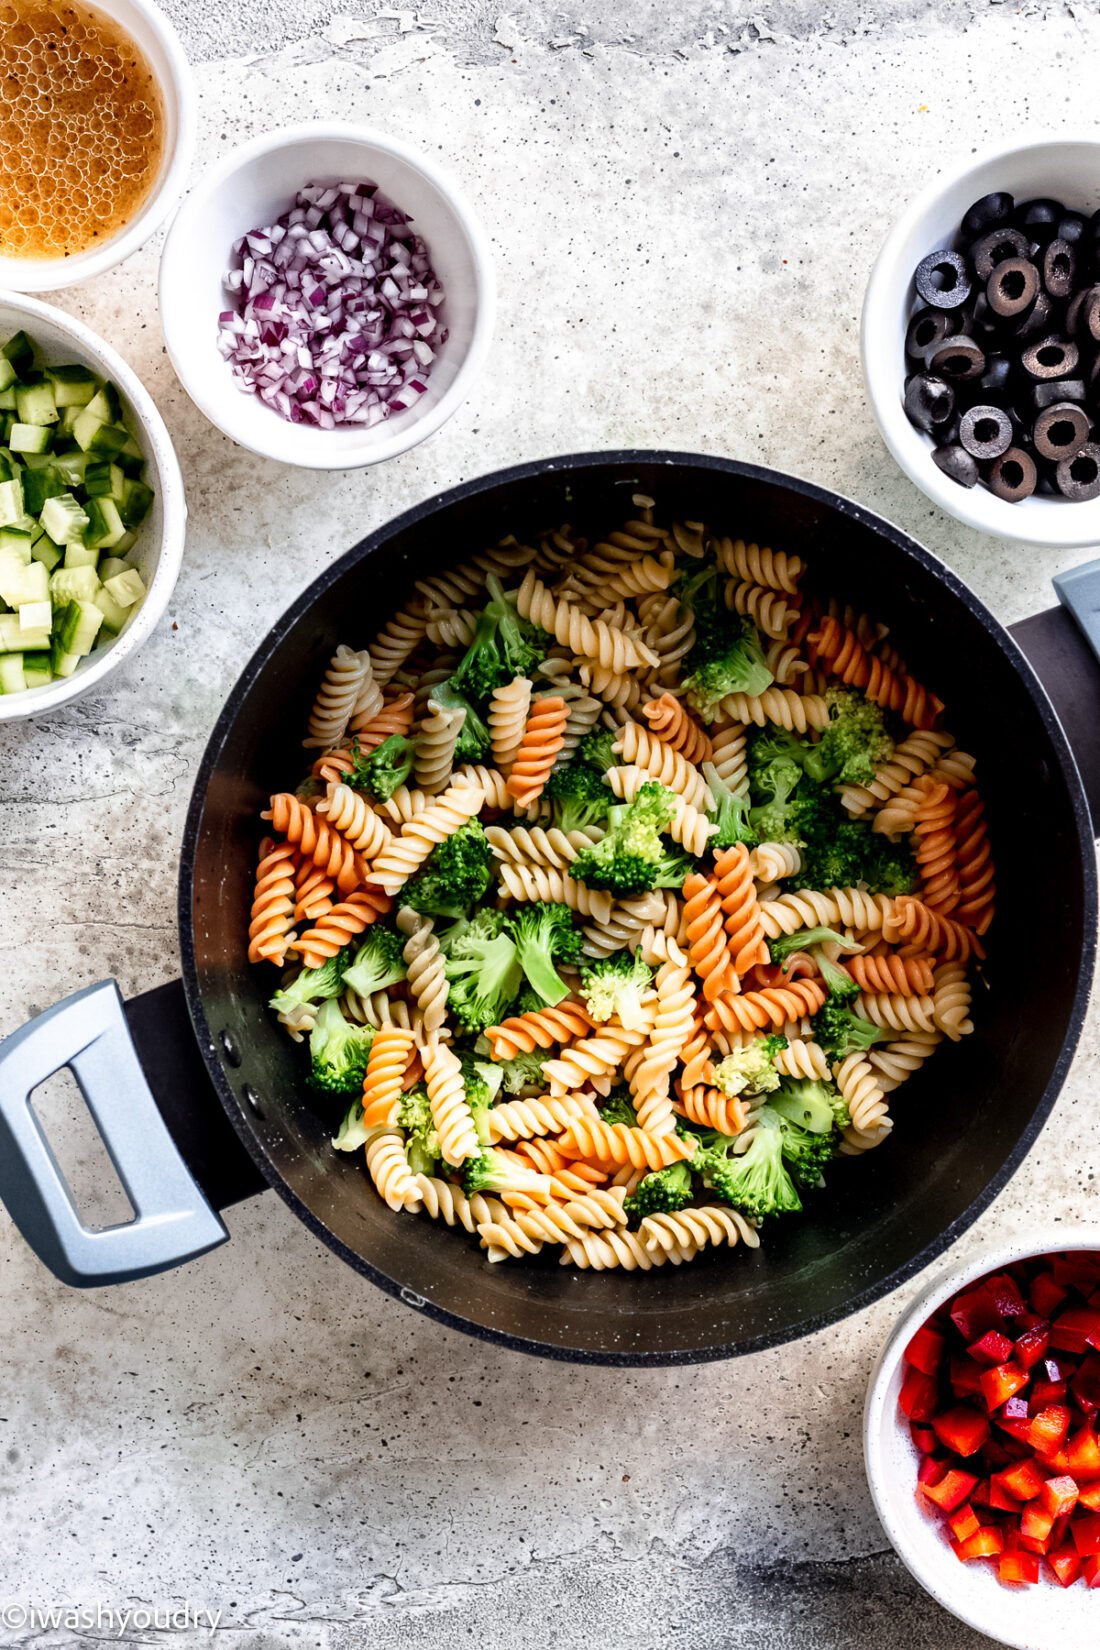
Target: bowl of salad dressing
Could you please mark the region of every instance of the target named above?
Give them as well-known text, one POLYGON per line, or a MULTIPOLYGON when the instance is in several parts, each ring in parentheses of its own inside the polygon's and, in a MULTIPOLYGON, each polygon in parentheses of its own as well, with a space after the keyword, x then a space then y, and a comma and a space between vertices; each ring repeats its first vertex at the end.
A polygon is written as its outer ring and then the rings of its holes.
POLYGON ((193 95, 189 67, 173 27, 149 0, 0 0, 0 287, 32 292, 66 287, 113 266, 142 244, 159 227, 183 190, 193 146, 193 95))

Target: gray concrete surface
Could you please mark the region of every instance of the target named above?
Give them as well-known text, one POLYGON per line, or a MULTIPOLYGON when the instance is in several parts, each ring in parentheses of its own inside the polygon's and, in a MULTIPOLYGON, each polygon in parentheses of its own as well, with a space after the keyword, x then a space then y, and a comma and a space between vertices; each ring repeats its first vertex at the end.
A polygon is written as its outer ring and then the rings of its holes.
MULTIPOLYGON (((485 216, 502 281, 500 325, 488 373, 471 401, 432 443, 379 471, 319 478, 251 459, 210 428, 182 394, 162 351, 155 295, 157 244, 59 301, 115 341, 148 382, 179 444, 192 510, 187 559, 168 620, 108 693, 0 735, 0 1031, 74 988, 113 973, 132 992, 174 975, 176 855, 191 779, 221 699, 272 619, 334 554, 417 498, 500 464, 579 446, 670 444, 750 458, 803 473, 861 499, 924 539, 1009 621, 1050 601, 1049 576, 1074 558, 1000 546, 953 526, 898 475, 876 438, 859 379, 856 323, 865 273, 890 216, 951 157, 1025 125, 1092 124, 1100 29, 1093 7, 1013 2, 766 7, 594 4, 573 10, 528 0, 503 12, 478 0, 441 0, 420 15, 283 0, 227 6, 171 0, 199 76, 202 164, 280 120, 341 112, 423 142, 460 175, 485 216)), ((636 1373, 561 1368, 472 1343, 416 1317, 346 1271, 268 1196, 230 1213, 233 1243, 186 1272, 103 1294, 75 1295, 50 1280, 0 1217, 0 1595, 22 1603, 199 1604, 222 1609, 224 1640, 238 1646, 521 1645, 893 1650, 985 1644, 945 1616, 905 1577, 870 1510, 859 1456, 859 1406, 872 1357, 912 1290, 798 1346, 724 1366, 636 1373)), ((961 1249, 1048 1218, 1086 1218, 1096 1211, 1095 1015, 1061 1102, 1030 1160, 961 1249)), ((83 1187, 95 1154, 69 1093, 56 1091, 45 1108, 83 1187)), ((103 1635, 0 1627, 0 1644, 40 1647, 100 1643, 103 1635)))

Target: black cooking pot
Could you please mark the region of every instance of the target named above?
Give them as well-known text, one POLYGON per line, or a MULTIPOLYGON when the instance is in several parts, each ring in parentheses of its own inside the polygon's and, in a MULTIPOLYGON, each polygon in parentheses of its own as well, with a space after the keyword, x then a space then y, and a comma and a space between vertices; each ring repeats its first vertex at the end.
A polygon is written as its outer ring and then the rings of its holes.
POLYGON ((1091 819, 1081 778, 1056 714, 1019 646, 1031 656, 1075 739, 1091 796, 1100 802, 1100 670, 1072 619, 1059 608, 1017 626, 1015 642, 960 581, 909 538, 851 502, 796 479, 716 457, 616 451, 521 466, 450 490, 367 538, 329 569, 280 620, 249 663, 214 730, 196 782, 183 843, 179 920, 184 980, 123 1004, 112 981, 93 987, 40 1016, 0 1046, 0 1195, 38 1255, 70 1284, 114 1282, 163 1270, 227 1238, 216 1211, 269 1184, 347 1263, 412 1306, 467 1332, 554 1357, 627 1365, 714 1359, 781 1343, 867 1305, 943 1252, 1002 1188, 1033 1142, 1063 1083, 1082 1024, 1093 967, 1097 896, 1091 819), (655 496, 661 518, 701 519, 808 558, 807 588, 846 597, 885 622, 915 674, 946 699, 952 733, 977 756, 998 872, 998 914, 971 1038, 945 1048, 897 1095, 895 1134, 870 1160, 838 1161, 805 1217, 770 1223, 759 1252, 707 1252, 690 1266, 640 1274, 576 1272, 551 1260, 489 1266, 465 1235, 385 1208, 370 1186, 359 1159, 331 1151, 331 1124, 301 1091, 301 1056, 265 1010, 273 978, 245 962, 259 808, 293 776, 296 744, 321 661, 341 639, 360 645, 409 593, 411 583, 513 532, 523 540, 558 522, 609 524, 627 515, 636 490, 655 496), (64 1063, 75 1071, 138 1215, 133 1222, 94 1234, 82 1226, 26 1096, 64 1063))

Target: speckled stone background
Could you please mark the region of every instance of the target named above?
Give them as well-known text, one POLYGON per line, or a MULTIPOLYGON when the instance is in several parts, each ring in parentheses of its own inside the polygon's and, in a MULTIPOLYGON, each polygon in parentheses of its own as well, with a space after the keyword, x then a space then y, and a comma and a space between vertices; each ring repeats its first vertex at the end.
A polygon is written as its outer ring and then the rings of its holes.
MULTIPOLYGON (((380 470, 320 479, 250 458, 209 428, 178 387, 161 346, 155 291, 158 244, 58 301, 115 341, 156 395, 179 448, 192 510, 186 563, 167 621, 106 693, 0 735, 0 1031, 75 988, 113 973, 127 992, 168 980, 177 969, 174 903, 178 844, 193 772, 223 696, 272 620, 336 553, 416 499, 497 465, 576 447, 661 444, 719 452, 792 469, 859 498, 925 540, 1009 621, 1050 602, 1056 555, 1003 547, 953 526, 896 473, 874 433, 859 377, 856 322, 867 267, 891 216, 944 163, 1025 125, 1092 125, 1100 36, 1094 5, 985 0, 716 4, 602 0, 574 9, 525 0, 503 15, 484 0, 437 0, 421 13, 313 0, 168 0, 199 77, 201 166, 281 120, 336 113, 377 124, 424 145, 460 175, 482 213, 498 259, 502 310, 488 373, 470 402, 431 444, 380 470)), ((233 1242, 182 1273, 104 1293, 78 1295, 51 1281, 0 1215, 0 1595, 24 1603, 199 1604, 223 1610, 222 1637, 237 1646, 525 1645, 825 1650, 975 1650, 984 1643, 925 1599, 889 1551, 866 1495, 858 1441, 862 1393, 873 1356, 916 1284, 856 1319, 793 1347, 730 1364, 641 1374, 554 1366, 477 1344, 423 1320, 353 1276, 270 1195, 230 1211, 233 1242)), ((1028 1162, 961 1250, 1044 1221, 1092 1215, 1100 1137, 1093 1087, 1098 1035, 1095 1016, 1060 1105, 1028 1162)), ((82 1188, 94 1172, 94 1140, 60 1083, 45 1110, 82 1188)), ((99 1636, 0 1630, 3 1645, 99 1644, 99 1636)))

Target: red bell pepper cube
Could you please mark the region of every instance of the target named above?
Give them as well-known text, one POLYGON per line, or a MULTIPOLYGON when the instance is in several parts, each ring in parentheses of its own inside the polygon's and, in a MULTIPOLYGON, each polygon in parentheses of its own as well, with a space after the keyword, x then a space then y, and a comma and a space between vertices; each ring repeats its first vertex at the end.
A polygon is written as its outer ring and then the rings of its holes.
POLYGON ((1044 1319, 1026 1329, 1018 1336, 1011 1356, 1016 1363, 1029 1370, 1044 1357, 1049 1346, 1050 1326, 1044 1319))
POLYGON ((990 1484, 989 1479, 981 1479, 972 1493, 970 1500, 973 1505, 986 1508, 991 1506, 990 1495, 990 1484))
POLYGON ((1069 1383, 1077 1403, 1083 1412, 1090 1417, 1100 1412, 1100 1355, 1091 1350, 1082 1361, 1078 1370, 1069 1383))
POLYGON ((980 1338, 988 1329, 1002 1329, 1004 1316, 997 1306, 988 1288, 984 1284, 971 1291, 961 1293, 952 1304, 950 1315, 953 1323, 968 1345, 980 1338))
POLYGON ((904 1357, 907 1364, 927 1375, 932 1376, 937 1373, 945 1348, 945 1337, 927 1323, 916 1332, 906 1347, 904 1357))
POLYGON ((1079 1486, 1078 1495, 1078 1507, 1096 1512, 1100 1511, 1100 1480, 1079 1486))
POLYGON ((1029 1377, 1025 1371, 1010 1363, 1004 1363, 984 1372, 980 1378, 981 1391, 987 1407, 990 1412, 1000 1408, 1004 1403, 1028 1384, 1029 1377))
POLYGON ((1037 1408, 1041 1408, 1048 1404, 1061 1402, 1066 1396, 1068 1389, 1066 1380, 1053 1381, 1045 1379, 1037 1379, 1033 1377, 1031 1389, 1031 1399, 1037 1408))
POLYGON ((1052 1527, 1049 1548, 1053 1550, 1063 1545, 1069 1538, 1071 1514, 1056 1517, 1052 1527))
POLYGON ((1014 1520, 1001 1525, 1004 1542, 1004 1552, 1016 1552, 1022 1550, 1022 1542, 1018 1525, 1014 1520))
POLYGON ((947 1521, 948 1525, 955 1540, 962 1541, 966 1540, 978 1532, 981 1527, 980 1522, 971 1504, 967 1502, 950 1515, 947 1521))
POLYGON ((998 1573, 1000 1581, 1004 1583, 1032 1585, 1037 1583, 1039 1578, 1039 1558, 1034 1554, 1023 1551, 1003 1552, 998 1562, 998 1573))
POLYGON ((998 1485, 1018 1503, 1029 1501, 1040 1495, 1046 1480, 1043 1473, 1033 1459, 1026 1459, 993 1475, 991 1486, 998 1485))
POLYGON ((1077 1503, 1079 1492, 1075 1481, 1069 1474, 1046 1480, 1040 1498, 1042 1505, 1057 1519, 1072 1513, 1077 1503))
POLYGON ((1059 1547, 1046 1555, 1048 1564, 1062 1587, 1067 1587, 1075 1583, 1081 1572, 1082 1563, 1080 1555, 1070 1543, 1059 1547))
POLYGON ((1033 1279, 1029 1288, 1029 1300, 1033 1310, 1049 1319, 1065 1301, 1068 1296, 1068 1289, 1057 1281, 1051 1272, 1042 1272, 1033 1279))
POLYGON ((987 1291, 1000 1315, 1004 1318, 1013 1319, 1023 1314, 1026 1309, 1016 1278, 1009 1272, 988 1277, 982 1287, 987 1291))
MULTIPOLYGON (((995 1475, 989 1482, 988 1502, 992 1510, 1017 1513, 1021 1503, 1010 1494, 997 1480, 995 1475)), ((977 1499, 976 1493, 974 1499, 977 1499)))
POLYGON ((1068 1252, 1052 1256, 1051 1263, 1052 1273, 1059 1284, 1078 1291, 1086 1296, 1100 1285, 1100 1263, 1097 1256, 1089 1252, 1068 1252))
POLYGON ((913 1443, 922 1454, 929 1454, 935 1452, 939 1446, 934 1431, 929 1427, 911 1422, 910 1431, 913 1443))
POLYGON ((1035 1500, 1027 1504, 1023 1510, 1020 1522, 1021 1537, 1026 1540, 1045 1541, 1051 1534, 1055 1520, 1055 1515, 1043 1507, 1035 1500))
POLYGON ((991 1366, 1007 1362, 1013 1356, 1013 1342, 999 1330, 989 1330, 966 1349, 971 1358, 987 1366, 991 1366))
POLYGON ((946 1448, 965 1458, 974 1454, 986 1441, 990 1435, 990 1422, 975 1409, 961 1404, 933 1418, 932 1424, 937 1436, 946 1448))
POLYGON ((1050 1336, 1051 1347, 1079 1354, 1084 1353, 1089 1347, 1100 1348, 1100 1310, 1087 1306, 1067 1308, 1053 1321, 1050 1336))
POLYGON ((950 1361, 949 1376, 953 1392, 959 1397, 977 1396, 980 1392, 981 1366, 967 1356, 953 1356, 950 1361))
POLYGON ((953 1512, 968 1500, 979 1481, 976 1476, 956 1469, 949 1469, 937 1483, 925 1482, 920 1485, 922 1493, 944 1511, 953 1512))
POLYGON ((1030 1434, 1031 1422, 1029 1418, 1007 1415, 1002 1411, 996 1416, 996 1421, 999 1428, 1010 1436, 1012 1440, 1017 1441, 1030 1448, 1030 1434))
POLYGON ((1083 1559, 1081 1575, 1087 1586, 1091 1588, 1100 1586, 1100 1556, 1090 1556, 1083 1559))
POLYGON ((1064 1453, 1066 1458, 1067 1469, 1079 1483, 1083 1480, 1090 1480, 1100 1477, 1100 1443, 1089 1424, 1085 1423, 1067 1442, 1064 1453))
POLYGON ((980 1529, 977 1534, 962 1542, 952 1542, 953 1549, 960 1560, 964 1562, 975 1559, 996 1556, 1004 1551, 1004 1535, 999 1528, 991 1526, 980 1529))
POLYGON ((918 1466, 917 1478, 919 1484, 939 1483, 947 1469, 946 1464, 941 1458, 933 1455, 927 1455, 922 1457, 918 1466))
POLYGON ((1056 1453, 1066 1442, 1072 1418, 1070 1407, 1063 1405, 1051 1405, 1041 1410, 1032 1420, 1029 1436, 1029 1441, 1038 1454, 1048 1455, 1056 1453))
POLYGON ((935 1415, 939 1404, 937 1383, 933 1378, 916 1369, 908 1368, 903 1380, 899 1397, 899 1406, 906 1417, 911 1421, 931 1421, 935 1415))
POLYGON ((1081 1557, 1086 1557, 1100 1555, 1100 1514, 1089 1513, 1072 1520, 1071 1531, 1074 1544, 1081 1557))

